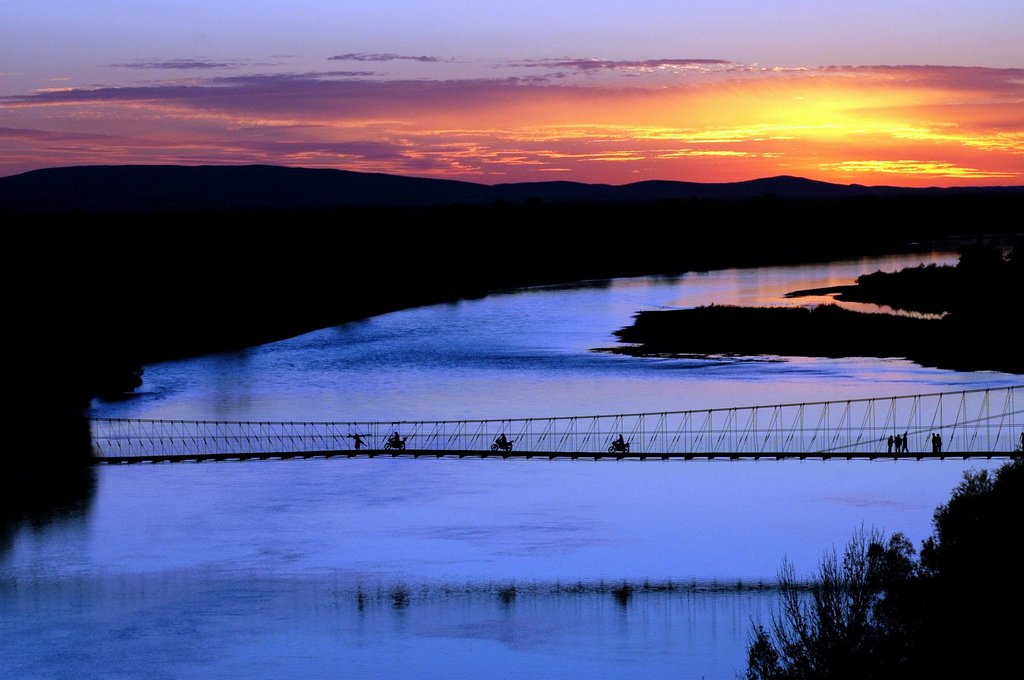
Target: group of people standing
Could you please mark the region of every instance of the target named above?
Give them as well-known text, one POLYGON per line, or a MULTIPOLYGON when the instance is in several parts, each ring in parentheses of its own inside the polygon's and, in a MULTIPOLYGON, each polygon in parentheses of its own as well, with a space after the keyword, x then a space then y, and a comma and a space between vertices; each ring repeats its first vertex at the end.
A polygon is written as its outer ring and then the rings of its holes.
POLYGON ((909 452, 909 436, 907 432, 904 432, 902 436, 898 434, 894 436, 890 435, 887 442, 888 446, 888 453, 904 453, 909 452))
MULTIPOLYGON (((909 452, 909 436, 907 431, 901 435, 889 436, 887 441, 888 449, 888 453, 905 453, 909 452)), ((932 433, 930 438, 932 447, 932 453, 941 453, 942 447, 942 438, 940 433, 932 433)))

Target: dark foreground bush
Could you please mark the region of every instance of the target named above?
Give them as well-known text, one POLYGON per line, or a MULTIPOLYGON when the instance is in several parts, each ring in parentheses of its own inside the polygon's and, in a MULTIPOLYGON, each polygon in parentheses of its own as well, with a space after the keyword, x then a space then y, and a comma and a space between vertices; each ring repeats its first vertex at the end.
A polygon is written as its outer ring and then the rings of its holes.
POLYGON ((1020 663, 1015 643, 1022 600, 1020 569, 1020 523, 1024 513, 1024 460, 1018 458, 1002 466, 994 475, 986 471, 965 473, 963 481, 954 489, 950 501, 936 510, 934 517, 935 534, 924 542, 920 561, 905 536, 896 533, 886 542, 879 531, 859 529, 839 556, 833 549, 822 558, 816 580, 808 587, 797 580, 793 566, 785 561, 780 572, 781 606, 767 626, 755 625, 752 631, 745 677, 750 680, 918 678, 951 677, 995 677, 1020 663))

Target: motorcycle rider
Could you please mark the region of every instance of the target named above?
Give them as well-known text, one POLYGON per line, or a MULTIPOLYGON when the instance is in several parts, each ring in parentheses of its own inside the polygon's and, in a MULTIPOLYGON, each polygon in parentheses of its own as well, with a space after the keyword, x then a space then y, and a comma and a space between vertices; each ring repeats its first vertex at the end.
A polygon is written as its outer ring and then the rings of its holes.
POLYGON ((495 441, 495 444, 501 449, 508 449, 509 445, 508 441, 504 433, 501 433, 495 441))
POLYGON ((612 445, 619 451, 624 451, 626 445, 623 437, 621 433, 620 433, 617 438, 612 441, 612 445))

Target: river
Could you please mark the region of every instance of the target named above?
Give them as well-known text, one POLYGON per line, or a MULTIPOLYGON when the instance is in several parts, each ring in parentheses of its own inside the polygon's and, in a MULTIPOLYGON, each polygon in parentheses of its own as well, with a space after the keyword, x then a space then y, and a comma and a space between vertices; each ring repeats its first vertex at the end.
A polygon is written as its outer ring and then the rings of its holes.
MULTIPOLYGON (((784 555, 809 575, 826 547, 842 544, 860 526, 905 532, 916 545, 930 533, 930 514, 974 462, 635 462, 394 459, 384 458, 98 467, 94 496, 44 523, 25 524, 0 551, 0 678, 154 678, 450 678, 455 677, 730 678, 741 669, 751 620, 765 620, 776 602, 772 583, 784 555)), ((1020 383, 1018 376, 930 369, 897 359, 782 359, 778 358, 638 359, 601 352, 636 311, 710 304, 813 304, 822 300, 786 300, 787 291, 847 283, 861 273, 956 259, 946 251, 823 264, 731 270, 510 291, 478 299, 393 313, 250 349, 148 366, 136 397, 92 405, 97 417, 311 420, 396 420, 547 416, 714 407, 903 394, 1020 383)))

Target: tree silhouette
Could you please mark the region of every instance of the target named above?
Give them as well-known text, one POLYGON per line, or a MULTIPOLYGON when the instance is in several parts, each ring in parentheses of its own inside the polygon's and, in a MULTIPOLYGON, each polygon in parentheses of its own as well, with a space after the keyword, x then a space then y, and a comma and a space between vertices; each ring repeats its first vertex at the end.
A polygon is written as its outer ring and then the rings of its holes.
POLYGON ((920 562, 915 559, 913 546, 901 533, 893 534, 886 544, 878 531, 857 530, 839 558, 834 549, 823 557, 816 581, 808 585, 797 580, 793 566, 786 560, 780 572, 781 606, 766 628, 755 624, 748 647, 748 665, 745 676, 748 680, 918 678, 953 677, 998 677, 1017 664, 1019 628, 1015 623, 1023 599, 1019 543, 1021 519, 1024 515, 1024 459, 1016 458, 995 471, 968 471, 947 502, 933 513, 934 535, 923 543, 920 562))
POLYGON ((894 534, 887 543, 879 530, 856 530, 839 557, 835 549, 826 552, 820 563, 817 579, 809 585, 797 579, 793 565, 786 559, 780 571, 781 612, 773 615, 768 629, 756 625, 748 651, 748 668, 746 676, 749 680, 778 680, 792 678, 883 678, 901 661, 902 645, 894 645, 887 639, 893 628, 891 617, 881 606, 889 590, 900 587, 916 573, 913 547, 903 534, 894 534))

